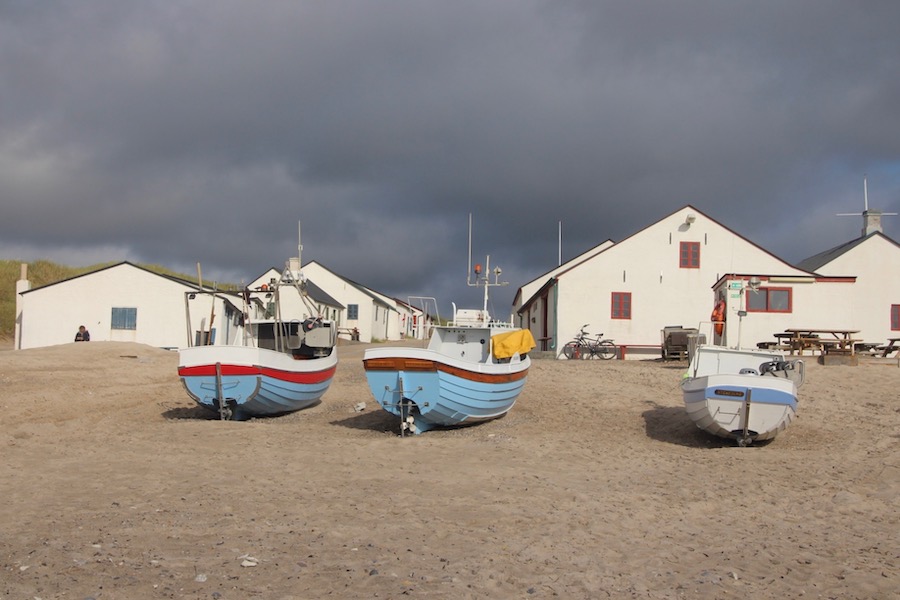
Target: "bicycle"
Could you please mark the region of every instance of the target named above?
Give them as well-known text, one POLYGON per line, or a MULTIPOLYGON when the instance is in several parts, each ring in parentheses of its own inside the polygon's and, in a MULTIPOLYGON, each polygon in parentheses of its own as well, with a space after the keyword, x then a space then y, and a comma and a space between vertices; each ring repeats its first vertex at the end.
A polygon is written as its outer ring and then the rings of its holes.
POLYGON ((605 360, 609 360, 615 357, 617 353, 616 347, 612 339, 603 339, 602 333, 598 334, 593 338, 587 333, 586 329, 589 325, 585 324, 575 338, 564 346, 563 353, 567 359, 592 359, 596 357, 605 360))

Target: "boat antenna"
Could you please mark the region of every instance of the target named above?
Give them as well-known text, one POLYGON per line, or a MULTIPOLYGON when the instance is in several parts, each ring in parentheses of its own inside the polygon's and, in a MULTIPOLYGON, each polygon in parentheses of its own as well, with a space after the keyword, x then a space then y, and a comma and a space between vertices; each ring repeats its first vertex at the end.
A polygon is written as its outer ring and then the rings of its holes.
POLYGON ((490 255, 486 256, 485 268, 483 272, 480 264, 476 264, 473 272, 471 260, 472 220, 472 215, 470 212, 469 217, 469 271, 467 274, 467 285, 471 287, 484 286, 484 315, 488 315, 489 295, 489 288, 493 287, 509 285, 509 282, 501 282, 499 279, 503 269, 496 267, 491 272, 490 265, 490 255), (475 277, 474 283, 472 280, 472 274, 474 271, 475 277), (491 273, 494 277, 494 281, 491 283, 491 273))
MULTIPOLYGON (((472 266, 472 213, 470 212, 468 216, 468 253, 467 276, 467 285, 472 286, 471 280, 472 266)), ((476 281, 477 284, 477 278, 476 281)))
POLYGON ((309 297, 307 285, 307 281, 302 272, 302 221, 298 220, 298 255, 295 263, 293 258, 288 261, 286 270, 290 275, 290 284, 296 289, 310 316, 315 317, 319 314, 319 310, 309 297))

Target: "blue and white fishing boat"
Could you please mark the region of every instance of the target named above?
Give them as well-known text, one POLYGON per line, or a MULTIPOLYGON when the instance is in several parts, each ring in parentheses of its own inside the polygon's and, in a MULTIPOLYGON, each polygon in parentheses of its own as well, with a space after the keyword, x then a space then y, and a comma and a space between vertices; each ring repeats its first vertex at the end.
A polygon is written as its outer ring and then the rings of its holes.
POLYGON ((698 427, 716 436, 736 440, 741 447, 756 441, 769 440, 788 427, 796 417, 798 406, 798 387, 803 384, 804 366, 802 360, 787 360, 784 354, 778 351, 729 348, 713 345, 700 345, 694 350, 689 368, 681 383, 687 414, 698 427))
POLYGON ((524 387, 531 362, 527 353, 536 346, 531 331, 492 318, 488 311, 488 287, 505 284, 499 282, 500 269, 495 269, 495 282, 489 282, 489 256, 484 275, 476 265, 474 285, 484 286, 484 306, 482 310, 459 310, 453 305, 453 317, 450 324, 435 326, 426 348, 404 347, 368 348, 364 354, 364 369, 372 393, 382 408, 400 418, 400 432, 418 434, 434 428, 473 424, 503 416, 512 408, 524 387))
MULTIPOLYGON (((180 349, 178 372, 187 393, 201 406, 218 412, 221 419, 243 420, 254 417, 273 416, 300 410, 319 403, 331 384, 337 367, 336 328, 332 321, 320 317, 308 296, 307 283, 302 274, 299 257, 289 260, 279 278, 253 289, 243 289, 242 335, 236 337, 233 345, 195 345, 180 349), (288 295, 299 295, 305 308, 302 314, 282 315, 288 295)), ((222 295, 200 287, 199 291, 186 293, 186 302, 202 295, 222 295)))

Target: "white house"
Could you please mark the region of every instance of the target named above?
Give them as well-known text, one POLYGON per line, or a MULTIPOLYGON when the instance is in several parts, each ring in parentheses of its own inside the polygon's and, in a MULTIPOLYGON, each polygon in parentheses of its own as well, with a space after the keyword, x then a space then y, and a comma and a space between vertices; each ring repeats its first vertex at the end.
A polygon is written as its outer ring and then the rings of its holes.
POLYGON ((322 290, 346 307, 345 319, 339 324, 340 328, 354 332, 360 342, 370 342, 377 339, 384 340, 399 340, 400 334, 399 313, 395 307, 395 301, 366 287, 338 275, 314 260, 303 266, 304 275, 315 282, 322 290))
POLYGON ((546 351, 552 338, 549 329, 550 325, 549 312, 550 308, 549 297, 551 286, 551 282, 555 282, 555 278, 558 274, 569 270, 574 266, 591 258, 614 244, 611 240, 606 240, 600 244, 549 271, 538 278, 518 288, 513 301, 514 310, 521 308, 527 300, 532 299, 528 315, 519 314, 520 326, 524 326, 529 321, 532 325, 532 333, 539 345, 539 350, 546 351), (539 331, 535 330, 534 325, 539 324, 539 331))
POLYGON ((436 300, 432 298, 412 298, 407 302, 394 298, 395 306, 399 315, 399 326, 401 337, 424 340, 429 337, 434 324, 435 316, 428 313, 428 309, 433 308, 437 313, 436 300))
MULTIPOLYGON (((854 278, 853 292, 848 299, 850 315, 845 324, 849 327, 860 331, 857 337, 871 343, 884 343, 887 338, 900 336, 900 244, 883 234, 879 228, 871 229, 866 226, 861 237, 806 259, 797 266, 823 276, 854 278)), ((832 323, 828 315, 821 315, 821 323, 813 322, 810 327, 832 323)))
MULTIPOLYGON (((698 327, 701 322, 709 323, 717 293, 724 293, 713 287, 733 280, 726 275, 743 273, 748 281, 754 275, 779 278, 798 278, 845 292, 849 289, 842 278, 822 278, 789 264, 690 206, 686 206, 617 243, 605 245, 596 252, 591 251, 520 288, 515 308, 523 326, 527 325, 544 349, 560 354, 563 346, 586 324, 590 333, 614 339, 629 357, 645 354, 659 355, 662 328, 668 326, 698 327), (522 290, 535 290, 527 298, 522 290)), ((759 331, 750 331, 749 317, 742 322, 743 343, 771 340, 773 332, 789 327, 797 320, 789 310, 766 322, 758 321, 759 331)), ((725 334, 728 344, 736 344, 738 303, 728 304, 729 316, 725 334)), ((826 306, 816 310, 829 311, 826 306)))
POLYGON ((51 284, 31 289, 25 273, 17 285, 17 313, 15 349, 25 349, 73 342, 78 326, 84 325, 90 333, 92 341, 130 341, 161 347, 178 347, 187 345, 189 336, 194 344, 200 331, 208 332, 211 320, 215 333, 213 339, 222 342, 234 339, 240 329, 241 300, 238 295, 226 293, 218 294, 214 301, 209 297, 202 309, 192 312, 191 323, 187 323, 186 294, 196 290, 198 284, 174 277, 158 274, 128 262, 117 264, 51 284))

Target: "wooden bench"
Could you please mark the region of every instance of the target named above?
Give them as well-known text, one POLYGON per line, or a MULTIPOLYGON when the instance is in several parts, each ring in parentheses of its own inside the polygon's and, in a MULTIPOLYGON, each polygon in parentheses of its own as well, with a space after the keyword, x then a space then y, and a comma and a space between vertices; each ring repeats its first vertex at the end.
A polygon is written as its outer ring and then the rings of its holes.
POLYGON ((786 344, 786 349, 790 349, 792 353, 795 352, 802 356, 804 351, 808 350, 812 353, 818 351, 823 354, 831 353, 834 354, 854 354, 853 344, 861 340, 847 339, 849 340, 842 340, 814 337, 802 337, 793 339, 792 344, 786 344))
POLYGON ((853 334, 859 333, 859 330, 837 329, 789 328, 783 333, 773 334, 783 343, 790 343, 792 347, 791 353, 796 352, 802 356, 804 350, 808 349, 813 353, 818 349, 823 356, 830 353, 834 355, 855 357, 854 344, 863 340, 851 338, 853 334))
POLYGON ((856 352, 864 352, 875 353, 876 350, 880 349, 879 344, 875 343, 870 343, 860 342, 854 344, 854 348, 856 352))
POLYGON ((661 352, 661 345, 657 344, 617 344, 616 346, 618 350, 618 359, 625 360, 627 355, 628 349, 655 349, 661 352))
POLYGON ((847 339, 838 341, 828 340, 829 344, 823 344, 823 351, 827 353, 852 355, 856 353, 856 345, 863 340, 855 339, 847 339))
MULTIPOLYGON (((900 350, 900 338, 888 338, 888 343, 882 347, 878 347, 879 350, 882 350, 881 357, 886 358, 894 351, 900 350)), ((898 358, 900 358, 900 354, 898 354, 898 358)))

